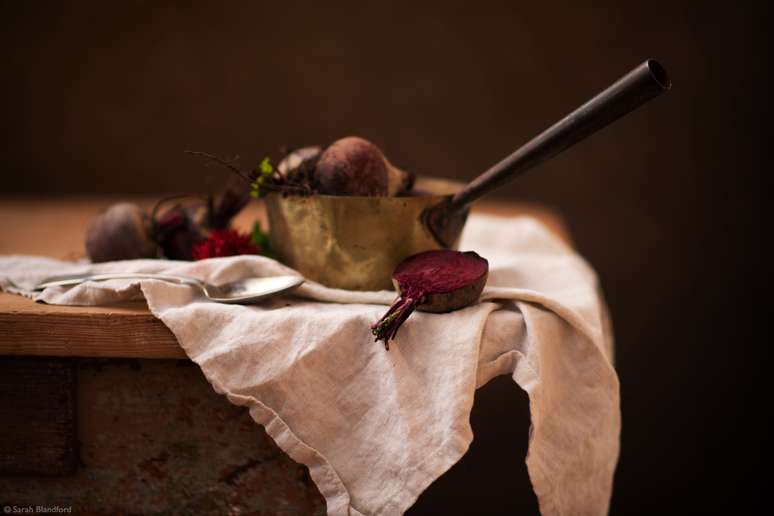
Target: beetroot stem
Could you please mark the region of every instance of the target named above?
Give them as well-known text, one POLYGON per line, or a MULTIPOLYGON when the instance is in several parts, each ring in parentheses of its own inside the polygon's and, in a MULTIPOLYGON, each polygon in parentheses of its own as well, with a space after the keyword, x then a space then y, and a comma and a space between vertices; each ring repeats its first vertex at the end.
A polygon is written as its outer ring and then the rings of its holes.
POLYGON ((389 351, 389 340, 394 340, 398 330, 403 323, 422 301, 423 296, 401 296, 393 304, 384 316, 378 321, 371 326, 372 334, 376 337, 375 341, 383 340, 385 344, 385 348, 389 351))
POLYGON ((234 164, 238 159, 238 157, 230 161, 209 153, 198 151, 194 151, 186 150, 185 153, 188 154, 203 157, 211 161, 219 164, 227 168, 249 184, 252 184, 253 179, 250 175, 234 164))

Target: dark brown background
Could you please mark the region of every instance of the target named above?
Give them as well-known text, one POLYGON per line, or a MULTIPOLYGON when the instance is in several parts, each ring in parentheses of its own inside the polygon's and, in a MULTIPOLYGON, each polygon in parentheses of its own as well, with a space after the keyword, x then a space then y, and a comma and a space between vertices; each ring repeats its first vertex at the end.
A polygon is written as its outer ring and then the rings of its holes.
MULTIPOLYGON (((498 196, 548 204, 561 209, 578 247, 600 273, 615 323, 624 420, 621 455, 611 514, 723 513, 752 506, 762 491, 762 477, 754 475, 768 426, 753 417, 756 350, 772 340, 754 336, 755 296, 769 287, 767 273, 751 274, 765 262, 757 238, 771 233, 761 228, 765 191, 762 178, 771 167, 752 153, 752 141, 763 124, 753 85, 762 46, 752 30, 757 14, 738 7, 662 2, 626 6, 607 0, 582 9, 569 2, 445 2, 430 6, 410 2, 354 3, 341 6, 280 2, 204 4, 142 2, 57 4, 0 1, 3 112, 0 156, 1 194, 145 193, 202 191, 222 176, 181 152, 187 148, 242 156, 247 165, 283 146, 326 142, 347 134, 363 135, 380 145, 395 164, 425 174, 471 178, 647 57, 658 58, 673 75, 673 91, 507 187, 498 196)), ((449 513, 535 511, 522 464, 526 435, 526 398, 506 381, 483 390, 472 420, 477 436, 472 453, 420 499, 414 514, 449 513)))

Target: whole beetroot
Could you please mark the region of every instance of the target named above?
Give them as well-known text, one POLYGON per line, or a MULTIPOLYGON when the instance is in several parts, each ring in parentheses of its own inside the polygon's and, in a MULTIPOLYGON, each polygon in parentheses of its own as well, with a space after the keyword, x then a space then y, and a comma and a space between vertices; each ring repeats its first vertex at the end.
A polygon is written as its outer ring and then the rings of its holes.
POLYGON ((415 309, 430 312, 447 312, 459 309, 476 302, 484 288, 488 275, 488 261, 474 252, 461 252, 450 250, 433 250, 412 255, 401 262, 396 268, 393 274, 393 281, 399 296, 384 316, 371 327, 376 340, 383 340, 389 350, 389 340, 394 338, 399 328, 415 309))
POLYGON ((314 166, 322 151, 320 146, 308 146, 292 150, 286 154, 278 164, 276 169, 282 174, 288 174, 310 162, 314 166))
POLYGON ((152 236, 152 220, 140 207, 132 203, 118 203, 110 207, 104 212, 91 221, 86 233, 85 245, 88 256, 94 262, 102 262, 116 260, 146 258, 155 258, 158 253, 158 247, 152 236))
POLYGON ((413 176, 393 166, 378 147, 363 138, 351 136, 338 140, 329 146, 320 156, 316 166, 316 178, 318 193, 326 195, 355 196, 394 196, 409 190, 413 184, 413 176))
POLYGON ((176 260, 193 260, 193 247, 205 240, 207 232, 203 222, 209 212, 202 205, 188 205, 176 204, 160 215, 155 215, 155 209, 153 218, 154 228, 154 236, 160 247, 164 258, 176 260))

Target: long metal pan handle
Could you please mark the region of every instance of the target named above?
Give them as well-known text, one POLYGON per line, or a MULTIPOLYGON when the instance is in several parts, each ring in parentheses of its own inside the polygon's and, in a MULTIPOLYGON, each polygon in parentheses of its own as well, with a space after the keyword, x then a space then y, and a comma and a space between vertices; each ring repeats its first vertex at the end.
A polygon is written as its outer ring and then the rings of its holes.
POLYGON ((648 59, 600 93, 479 176, 453 197, 449 208, 453 210, 460 209, 535 166, 547 160, 671 88, 671 82, 666 71, 656 60, 648 59))
POLYGON ((665 69, 653 59, 648 59, 603 91, 476 178, 449 200, 425 212, 422 217, 428 228, 442 246, 451 247, 461 231, 467 211, 467 205, 552 157, 671 88, 671 82, 665 69))

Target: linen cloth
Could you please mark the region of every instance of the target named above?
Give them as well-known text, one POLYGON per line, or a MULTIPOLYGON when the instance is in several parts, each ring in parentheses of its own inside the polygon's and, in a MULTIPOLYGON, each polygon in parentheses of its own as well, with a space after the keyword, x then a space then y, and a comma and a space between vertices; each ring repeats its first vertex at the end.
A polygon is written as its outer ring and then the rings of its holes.
MULTIPOLYGON (((469 420, 475 390, 497 375, 508 374, 529 394, 532 429, 526 466, 543 515, 607 514, 619 449, 620 421, 619 384, 613 365, 613 343, 608 317, 595 273, 580 256, 531 218, 470 217, 459 249, 476 251, 490 262, 489 280, 479 303, 448 314, 414 313, 401 328, 389 351, 374 340, 369 327, 395 298, 395 292, 359 292, 331 289, 308 281, 292 294, 253 306, 225 305, 206 301, 189 287, 152 280, 116 280, 30 292, 31 287, 49 275, 87 272, 159 272, 188 275, 216 284, 246 277, 296 273, 267 257, 243 256, 192 262, 141 260, 96 264, 63 262, 41 257, 19 256, 0 257, 0 288, 52 304, 95 305, 145 297, 151 312, 168 326, 192 361, 199 365, 210 384, 233 403, 248 407, 252 417, 295 460, 308 466, 312 479, 326 499, 328 515, 401 515, 429 485, 463 456, 473 439, 469 420)), ((503 450, 504 460, 520 461, 503 450)))

